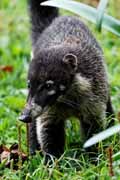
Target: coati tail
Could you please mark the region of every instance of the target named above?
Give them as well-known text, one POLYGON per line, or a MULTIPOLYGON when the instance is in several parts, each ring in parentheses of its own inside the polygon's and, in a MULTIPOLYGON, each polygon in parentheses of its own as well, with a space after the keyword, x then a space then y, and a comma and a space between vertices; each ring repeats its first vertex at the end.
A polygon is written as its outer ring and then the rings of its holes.
POLYGON ((39 36, 44 29, 51 23, 54 18, 58 16, 58 9, 56 8, 46 6, 46 7, 39 5, 44 1, 46 0, 28 0, 29 4, 30 18, 32 26, 32 41, 33 45, 34 45, 39 37, 39 36))

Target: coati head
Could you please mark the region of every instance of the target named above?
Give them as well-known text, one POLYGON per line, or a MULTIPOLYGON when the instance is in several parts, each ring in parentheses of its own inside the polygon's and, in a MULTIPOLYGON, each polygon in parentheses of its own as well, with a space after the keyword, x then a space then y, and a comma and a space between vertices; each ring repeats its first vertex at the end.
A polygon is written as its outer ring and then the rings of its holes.
POLYGON ((60 49, 56 50, 57 49, 51 49, 47 50, 39 51, 38 55, 34 56, 30 64, 28 75, 28 89, 29 91, 27 100, 27 104, 20 119, 21 120, 25 122, 28 122, 40 115, 43 110, 47 107, 54 104, 58 98, 66 93, 72 83, 77 67, 77 56, 72 53, 68 52, 60 51, 60 49))

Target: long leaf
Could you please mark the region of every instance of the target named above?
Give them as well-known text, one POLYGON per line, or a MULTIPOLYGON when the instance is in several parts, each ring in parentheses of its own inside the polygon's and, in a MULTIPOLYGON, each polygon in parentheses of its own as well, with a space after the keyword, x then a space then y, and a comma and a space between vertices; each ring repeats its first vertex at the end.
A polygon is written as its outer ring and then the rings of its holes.
MULTIPOLYGON (((65 9, 70 11, 79 15, 96 24, 97 10, 94 8, 90 6, 86 5, 82 3, 77 2, 70 0, 49 0, 51 1, 47 1, 40 4, 46 6, 51 6, 65 9)), ((119 36, 120 36, 120 21, 112 17, 107 15, 108 14, 104 14, 102 25, 105 28, 111 32, 119 36)))
POLYGON ((112 156, 112 157, 114 161, 120 160, 120 151, 116 153, 112 156))
POLYGON ((108 130, 105 130, 101 132, 89 139, 85 142, 84 147, 85 148, 89 147, 105 139, 119 132, 120 132, 120 125, 116 125, 112 127, 107 129, 108 130))
POLYGON ((98 10, 97 15, 97 19, 96 23, 98 31, 100 32, 102 27, 102 23, 104 15, 104 12, 108 2, 108 0, 101 0, 97 8, 97 12, 98 10))

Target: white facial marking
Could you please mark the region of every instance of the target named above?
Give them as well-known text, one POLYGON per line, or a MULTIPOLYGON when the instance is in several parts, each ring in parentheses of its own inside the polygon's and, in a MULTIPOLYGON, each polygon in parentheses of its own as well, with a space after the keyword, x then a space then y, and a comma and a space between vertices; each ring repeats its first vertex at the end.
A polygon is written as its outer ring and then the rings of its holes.
POLYGON ((42 107, 34 103, 32 103, 32 116, 33 118, 40 115, 41 111, 42 111, 42 107))
POLYGON ((61 91, 63 91, 67 88, 65 86, 61 84, 59 87, 61 91))
POLYGON ((48 91, 48 95, 52 95, 56 94, 56 91, 54 90, 50 90, 52 91, 48 91))
POLYGON ((54 84, 54 81, 50 80, 46 81, 46 84, 54 84))

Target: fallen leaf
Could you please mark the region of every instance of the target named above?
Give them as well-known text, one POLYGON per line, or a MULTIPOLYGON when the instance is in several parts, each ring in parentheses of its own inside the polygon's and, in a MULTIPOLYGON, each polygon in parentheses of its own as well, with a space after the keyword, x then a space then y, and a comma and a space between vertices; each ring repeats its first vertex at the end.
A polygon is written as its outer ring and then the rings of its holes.
POLYGON ((0 148, 0 163, 6 162, 5 163, 5 167, 10 168, 11 161, 13 161, 13 169, 17 170, 18 168, 19 159, 21 158, 23 164, 26 159, 27 161, 27 155, 24 153, 19 151, 19 148, 17 143, 16 143, 14 144, 9 148, 5 147, 7 146, 1 145, 0 148))
POLYGON ((4 66, 0 66, 0 70, 6 72, 13 72, 13 66, 8 65, 6 66, 2 65, 4 66))

